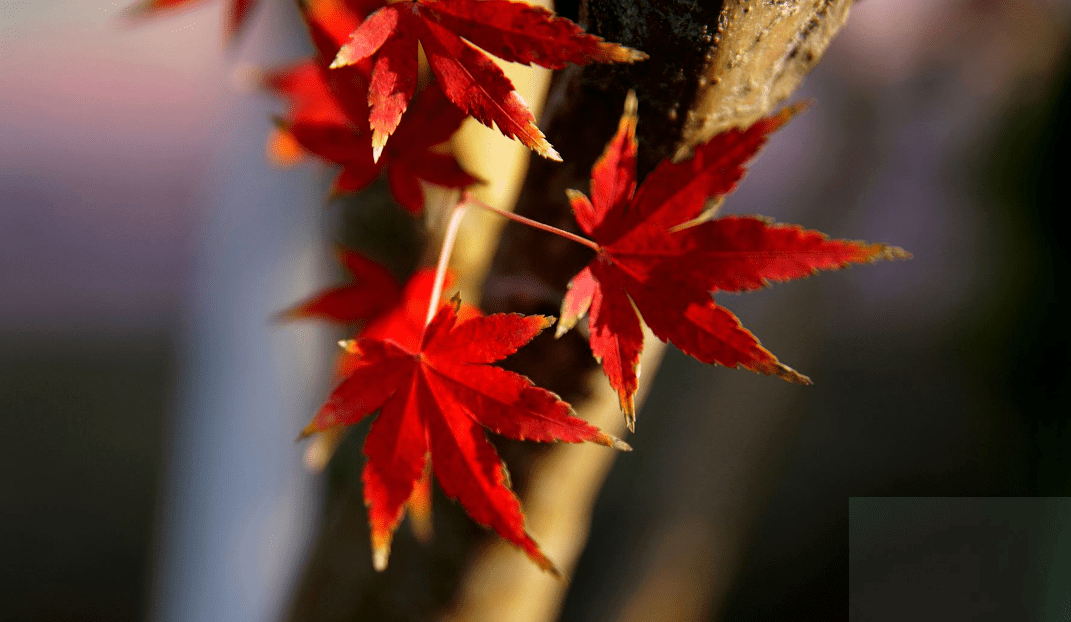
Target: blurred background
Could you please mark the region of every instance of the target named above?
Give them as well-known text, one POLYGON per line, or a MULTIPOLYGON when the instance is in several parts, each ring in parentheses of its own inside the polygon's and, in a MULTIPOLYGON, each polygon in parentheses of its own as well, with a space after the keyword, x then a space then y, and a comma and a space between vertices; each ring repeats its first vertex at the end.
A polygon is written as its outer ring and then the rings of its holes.
MULTIPOLYGON (((1052 0, 983 1, 867 0, 860 3, 798 96, 816 100, 811 109, 775 136, 724 211, 759 213, 845 237, 893 243, 913 252, 914 260, 861 267, 722 300, 782 360, 815 379, 806 390, 741 372, 707 367, 670 351, 641 416, 632 454, 618 461, 595 509, 592 534, 561 615, 562 620, 752 620, 844 617, 848 561, 848 497, 919 495, 1071 496, 1067 307, 1068 251, 1059 236, 1058 155, 1069 148, 1071 2, 1052 0), (732 568, 715 568, 726 514, 738 521, 732 568)), ((36 0, 0 3, 0 557, 0 603, 11 620, 271 620, 279 616, 318 515, 320 481, 304 474, 293 437, 326 390, 333 335, 315 328, 274 328, 269 315, 333 279, 326 249, 337 237, 338 206, 322 208, 328 174, 311 164, 278 170, 264 156, 264 141, 278 104, 248 88, 247 67, 276 65, 302 55, 301 32, 289 3, 268 4, 239 45, 225 45, 216 2, 130 28, 116 20, 122 1, 36 0)))

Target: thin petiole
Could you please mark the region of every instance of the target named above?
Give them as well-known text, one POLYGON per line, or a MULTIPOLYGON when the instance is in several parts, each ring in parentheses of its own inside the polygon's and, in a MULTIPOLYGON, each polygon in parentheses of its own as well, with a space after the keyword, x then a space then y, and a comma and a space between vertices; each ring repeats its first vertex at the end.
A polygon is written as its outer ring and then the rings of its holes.
POLYGON ((450 219, 448 223, 436 269, 435 277, 425 323, 425 327, 431 322, 437 310, 443 287, 451 253, 454 245, 460 224, 465 212, 466 201, 461 201, 452 210, 450 219))
POLYGON ((534 228, 554 234, 569 240, 586 246, 596 251, 600 250, 600 246, 591 240, 549 225, 509 212, 504 211, 481 202, 480 202, 467 193, 462 198, 462 204, 466 204, 481 208, 498 214, 506 218, 534 228))

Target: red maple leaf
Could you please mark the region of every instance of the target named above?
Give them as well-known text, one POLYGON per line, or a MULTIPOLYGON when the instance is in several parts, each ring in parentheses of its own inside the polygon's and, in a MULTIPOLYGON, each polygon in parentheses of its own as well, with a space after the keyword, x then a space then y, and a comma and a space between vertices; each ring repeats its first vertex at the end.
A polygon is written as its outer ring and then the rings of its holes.
MULTIPOLYGON (((398 203, 411 213, 422 212, 425 196, 418 180, 449 188, 468 187, 479 180, 463 170, 454 156, 434 150, 434 146, 445 142, 457 129, 466 116, 449 102, 435 85, 431 85, 419 94, 413 102, 413 114, 409 115, 388 142, 382 158, 373 161, 372 140, 365 118, 352 116, 356 103, 344 107, 334 94, 339 91, 328 82, 325 69, 313 60, 269 74, 266 85, 290 100, 290 108, 286 117, 279 121, 280 129, 307 151, 342 168, 334 184, 334 192, 352 192, 365 188, 385 170, 392 194, 398 203)), ((275 137, 270 144, 273 151, 287 146, 275 137)), ((347 90, 355 88, 354 82, 348 82, 347 90)))
MULTIPOLYGON (((326 289, 279 315, 283 319, 317 318, 344 324, 367 322, 355 335, 372 339, 390 339, 409 349, 418 348, 435 276, 433 269, 418 270, 401 289, 395 279, 386 269, 355 251, 340 248, 338 259, 355 279, 355 283, 326 289)), ((419 539, 426 542, 432 537, 430 471, 416 484, 408 503, 411 527, 419 539)), ((309 470, 320 471, 326 466, 345 437, 348 427, 336 427, 325 431, 306 449, 305 462, 309 470)), ((336 361, 336 376, 341 379, 350 375, 359 365, 360 355, 356 340, 351 340, 336 361)), ((470 305, 462 305, 457 313, 461 320, 480 316, 480 311, 470 305)), ((448 270, 443 287, 449 287, 454 277, 448 270)))
MULTIPOLYGON (((399 300, 387 311, 371 318, 367 325, 355 335, 355 339, 346 342, 344 351, 337 360, 336 371, 339 378, 346 378, 356 370, 361 360, 358 338, 381 340, 389 339, 410 350, 419 348, 424 329, 424 324, 434 285, 435 273, 433 269, 422 269, 414 273, 407 282, 399 300)), ((432 531, 431 512, 431 486, 430 469, 426 469, 425 473, 412 492, 408 504, 410 524, 418 539, 425 542, 430 540, 432 531)), ((326 461, 337 447, 348 427, 328 429, 316 439, 325 438, 320 451, 323 455, 322 460, 326 461)), ((467 304, 461 304, 457 312, 458 319, 462 321, 482 315, 479 309, 467 304)), ((447 270, 443 288, 449 288, 454 280, 452 272, 447 270)))
POLYGON ((353 283, 327 289, 279 314, 279 319, 290 320, 305 318, 318 318, 344 324, 351 324, 361 321, 374 320, 396 307, 401 297, 401 292, 397 279, 385 268, 355 251, 340 248, 337 254, 338 260, 354 279, 353 283))
POLYGON ((359 357, 353 369, 303 431, 302 437, 357 422, 379 410, 365 441, 364 496, 369 509, 374 566, 381 571, 386 565, 393 533, 428 464, 446 495, 456 498, 474 520, 491 528, 526 552, 541 568, 557 572, 525 529, 519 502, 508 486, 508 474, 482 428, 510 438, 537 441, 594 442, 627 450, 628 446, 571 414, 571 408, 550 392, 535 386, 525 377, 491 365, 516 351, 554 321, 550 317, 501 314, 458 320, 458 300, 441 307, 414 348, 390 338, 363 338, 353 346, 359 357))
POLYGON ((464 171, 453 156, 431 148, 449 139, 466 116, 433 86, 422 91, 413 102, 414 114, 409 116, 388 143, 383 157, 378 162, 373 160, 368 115, 368 88, 371 63, 362 63, 335 70, 328 70, 328 64, 352 30, 369 11, 382 4, 379 0, 313 0, 301 4, 304 19, 319 53, 318 57, 267 74, 264 81, 266 87, 289 100, 288 113, 278 123, 279 129, 269 140, 269 151, 276 160, 284 163, 293 161, 295 147, 342 166, 333 188, 333 192, 353 192, 365 188, 385 170, 393 197, 412 214, 421 212, 424 205, 424 193, 418 180, 449 188, 467 187, 478 180, 464 171))
POLYGON ((507 0, 421 0, 396 2, 378 10, 353 31, 352 40, 341 49, 331 67, 342 67, 371 57, 373 64, 369 99, 373 149, 376 160, 409 105, 417 85, 418 43, 422 46, 431 69, 448 99, 489 128, 493 122, 506 137, 515 138, 545 157, 561 160, 535 124, 535 119, 504 73, 474 45, 507 61, 559 69, 570 63, 581 65, 596 62, 633 62, 647 58, 645 54, 584 33, 576 24, 545 9, 507 0))
POLYGON ((573 190, 568 195, 578 224, 598 245, 597 257, 572 279, 562 305, 558 334, 566 332, 587 312, 591 347, 619 398, 629 429, 633 429, 637 368, 643 342, 640 315, 655 335, 700 361, 747 369, 807 385, 811 380, 779 362, 730 312, 714 302, 711 293, 721 291, 740 292, 810 275, 821 269, 839 269, 849 264, 908 256, 902 249, 879 244, 828 239, 824 234, 759 218, 734 216, 709 220, 708 204, 730 193, 744 173, 744 165, 762 147, 768 134, 785 123, 800 107, 790 108, 747 127, 725 131, 697 148, 691 159, 675 164, 667 160, 658 165, 637 190, 635 176, 635 97, 630 94, 619 128, 592 170, 591 199, 573 190))
MULTIPOLYGON (((201 2, 203 0, 143 0, 127 7, 124 11, 127 17, 136 19, 172 9, 185 8, 201 2)), ((230 4, 226 25, 227 34, 231 38, 240 31, 245 25, 257 0, 234 0, 230 4)))

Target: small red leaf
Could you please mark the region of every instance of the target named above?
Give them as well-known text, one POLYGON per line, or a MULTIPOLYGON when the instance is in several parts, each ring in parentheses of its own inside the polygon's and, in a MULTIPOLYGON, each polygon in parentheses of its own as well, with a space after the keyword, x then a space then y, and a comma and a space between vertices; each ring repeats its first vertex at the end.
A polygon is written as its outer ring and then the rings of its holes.
POLYGON ((436 393, 454 396, 457 405, 464 409, 473 419, 496 434, 517 440, 548 442, 559 441, 577 443, 587 441, 622 448, 627 446, 573 415, 568 405, 553 394, 534 386, 527 378, 497 367, 480 367, 476 373, 468 366, 444 367, 428 378, 444 389, 436 393))
POLYGON ((303 62, 266 73, 264 77, 264 85, 270 90, 287 99, 289 104, 287 119, 289 124, 307 123, 314 124, 329 124, 345 126, 352 122, 346 111, 338 102, 325 79, 322 67, 312 60, 303 62))
POLYGON ((378 264, 353 251, 342 249, 339 253, 339 259, 356 281, 352 284, 328 289, 280 314, 281 319, 291 320, 314 317, 342 323, 349 323, 373 319, 394 306, 400 298, 400 289, 396 279, 388 271, 378 264))
MULTIPOLYGON (((352 73, 347 82, 341 71, 329 72, 312 59, 295 66, 269 73, 264 84, 290 101, 288 116, 278 123, 291 138, 312 154, 343 167, 334 184, 334 192, 356 191, 366 187, 375 180, 383 169, 387 170, 391 191, 398 203, 411 213, 418 214, 423 210, 425 198, 418 179, 446 187, 465 187, 478 181, 462 169, 453 156, 433 151, 432 147, 448 139, 464 120, 464 114, 445 97, 437 87, 432 86, 419 93, 412 101, 413 114, 406 116, 380 153, 381 157, 376 161, 375 137, 386 140, 385 126, 370 128, 366 101, 370 93, 354 67, 345 68, 352 73), (345 93, 345 100, 336 95, 340 92, 345 93)), ((392 77, 404 78, 407 74, 382 71, 380 82, 372 86, 386 91, 389 100, 391 89, 402 89, 395 95, 408 106, 409 86, 385 82, 392 77)), ((389 102, 374 108, 372 123, 381 124, 390 122, 389 102)), ((416 44, 401 49, 413 53, 412 63, 416 62, 416 44)), ((398 59, 388 56, 376 61, 388 64, 398 59)))

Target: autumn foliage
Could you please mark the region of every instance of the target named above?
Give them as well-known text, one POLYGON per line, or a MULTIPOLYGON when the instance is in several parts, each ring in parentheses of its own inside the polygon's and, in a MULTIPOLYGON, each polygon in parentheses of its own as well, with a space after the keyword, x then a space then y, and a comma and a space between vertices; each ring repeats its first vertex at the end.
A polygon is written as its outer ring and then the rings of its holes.
POLYGON ((635 430, 634 397, 643 338, 640 315, 656 336, 702 362, 747 369, 806 385, 811 380, 778 361, 728 310, 716 304, 710 294, 718 291, 741 292, 861 262, 904 256, 903 250, 885 245, 828 239, 823 234, 752 217, 714 218, 709 206, 731 192, 744 173, 744 165, 763 146, 769 133, 784 124, 799 108, 790 108, 743 129, 729 129, 696 148, 692 157, 680 163, 662 161, 637 190, 635 175, 637 103, 631 94, 616 134, 592 169, 591 201, 579 191, 568 194, 578 224, 597 244, 598 256, 569 282, 557 333, 561 335, 588 313, 591 349, 619 396, 628 427, 635 430))
POLYGON ((393 3, 376 11, 353 32, 351 41, 342 47, 331 67, 343 67, 368 58, 374 60, 369 97, 374 159, 396 128, 416 89, 418 61, 417 44, 421 43, 429 65, 447 98, 469 115, 489 127, 494 123, 505 136, 516 138, 541 155, 556 160, 561 159, 536 126, 534 118, 504 73, 471 43, 507 61, 559 69, 570 63, 580 65, 596 62, 632 62, 646 59, 646 55, 584 33, 577 25, 542 8, 507 0, 425 0, 393 3))
MULTIPOLYGON (((387 270, 355 251, 341 250, 338 256, 353 282, 323 290, 279 315, 280 319, 316 318, 352 326, 355 332, 338 358, 338 384, 300 436, 316 436, 312 463, 322 466, 347 427, 374 416, 365 444, 364 497, 368 508, 375 568, 386 568, 393 534, 407 507, 427 536, 431 477, 474 518, 523 550, 539 567, 558 572, 526 530, 519 502, 486 431, 508 438, 541 442, 592 442, 628 451, 629 446, 577 417, 568 403, 520 375, 495 366, 554 323, 554 318, 513 314, 484 315, 456 299, 438 305, 445 284, 447 247, 437 268, 419 269, 403 287, 387 270)), ((426 210, 423 183, 462 190, 478 182, 445 147, 467 116, 497 129, 550 159, 560 159, 511 83, 485 52, 507 61, 559 69, 569 64, 630 63, 647 59, 644 53, 605 41, 544 9, 506 0, 423 0, 382 3, 377 0, 306 0, 298 3, 316 51, 315 56, 263 74, 263 85, 286 101, 268 148, 282 162, 305 152, 337 167, 334 192, 358 192, 384 174, 397 204, 413 215, 426 210), (435 79, 420 89, 422 71, 435 79)), ((641 184, 636 176, 638 104, 630 92, 618 130, 592 168, 589 196, 574 190, 567 195, 583 237, 482 206, 593 248, 597 256, 569 281, 556 333, 562 335, 586 316, 591 351, 617 394, 629 430, 634 430, 638 367, 645 323, 656 336, 700 361, 772 375, 800 385, 811 380, 781 362, 713 296, 720 292, 743 292, 849 265, 908 256, 901 248, 830 238, 821 233, 752 216, 717 216, 717 211, 769 136, 801 109, 797 106, 713 137, 682 162, 663 161, 641 184)), ((230 2, 227 32, 234 33, 247 21, 254 0, 230 2)), ((151 14, 192 0, 143 0, 130 14, 151 14)), ((463 194, 459 205, 480 205, 463 194)))

